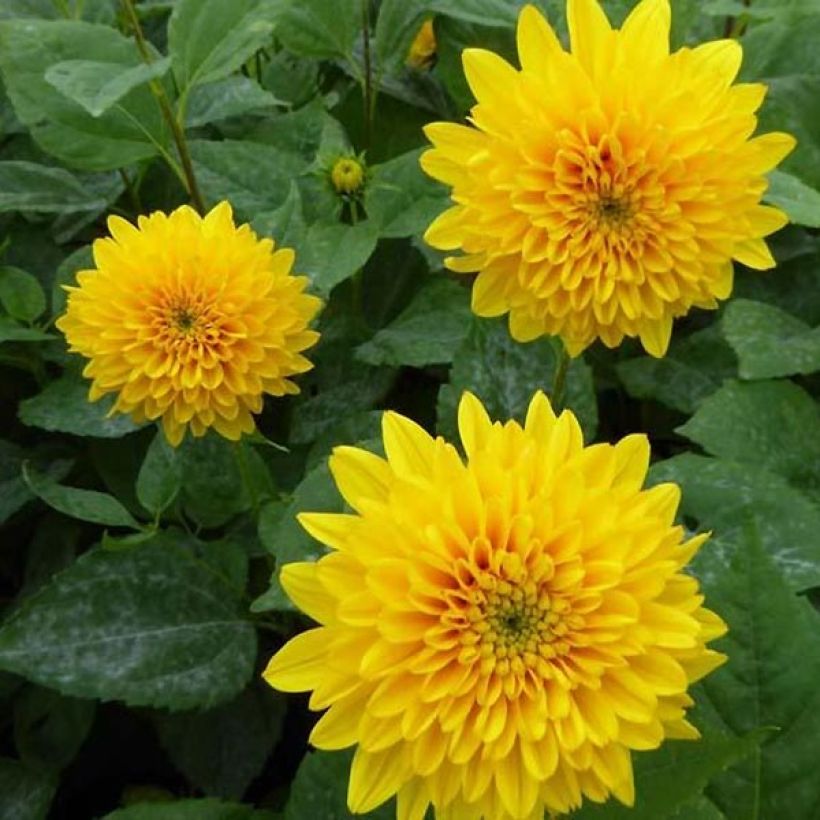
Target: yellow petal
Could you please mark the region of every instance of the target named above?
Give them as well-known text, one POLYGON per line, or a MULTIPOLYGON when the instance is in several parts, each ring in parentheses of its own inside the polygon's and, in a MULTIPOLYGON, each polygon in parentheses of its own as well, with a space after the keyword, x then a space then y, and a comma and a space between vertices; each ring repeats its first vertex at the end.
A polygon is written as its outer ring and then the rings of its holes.
POLYGON ((460 437, 465 451, 468 457, 472 457, 484 447, 492 429, 492 423, 481 401, 469 391, 464 391, 458 409, 458 425, 460 437))
POLYGON ((325 588, 318 579, 317 572, 317 565, 312 562, 294 562, 283 566, 280 573, 280 582, 291 601, 302 611, 319 623, 325 624, 334 619, 337 604, 336 600, 325 588))
POLYGON ((472 91, 478 102, 490 106, 499 104, 504 105, 509 98, 511 89, 517 81, 518 73, 513 67, 502 58, 493 52, 487 50, 474 48, 466 48, 462 54, 462 58, 466 79, 472 91))
POLYGON ((385 460, 369 452, 355 447, 342 446, 335 448, 329 460, 329 466, 339 490, 347 502, 359 512, 369 502, 383 502, 387 500, 393 479, 392 471, 385 460))
POLYGON ((734 247, 733 258, 750 268, 757 270, 765 270, 775 267, 776 263, 768 247, 763 239, 758 238, 747 240, 734 247))
POLYGON ((299 634, 282 647, 271 659, 263 673, 264 679, 274 688, 287 692, 299 692, 312 690, 319 683, 326 668, 326 658, 330 633, 323 626, 299 634))
POLYGON ((546 76, 549 70, 551 57, 563 53, 563 49, 554 31, 540 11, 532 5, 527 5, 522 8, 518 19, 517 32, 517 48, 520 62, 523 69, 532 73, 537 76, 546 76))
POLYGON ((647 353, 657 358, 663 357, 666 353, 670 342, 673 322, 672 317, 668 315, 656 320, 646 319, 640 325, 639 335, 642 344, 647 353))
POLYGON ((383 414, 382 428, 385 451, 389 462, 396 475, 406 477, 419 476, 425 478, 430 478, 435 457, 436 443, 424 429, 409 419, 397 413, 389 411, 383 414))
POLYGON ((656 64, 669 55, 669 39, 671 23, 671 12, 669 0, 642 0, 629 14, 621 29, 621 48, 639 55, 642 66, 648 69, 652 64, 656 64))
POLYGON ((568 0, 567 9, 567 15, 570 37, 571 50, 588 72, 594 69, 597 55, 607 53, 607 42, 612 32, 609 22, 601 6, 597 0, 568 0))
POLYGON ((358 746, 352 763, 348 790, 348 806, 351 812, 364 814, 373 810, 401 789, 413 774, 401 743, 395 746, 378 752, 367 752, 358 746))

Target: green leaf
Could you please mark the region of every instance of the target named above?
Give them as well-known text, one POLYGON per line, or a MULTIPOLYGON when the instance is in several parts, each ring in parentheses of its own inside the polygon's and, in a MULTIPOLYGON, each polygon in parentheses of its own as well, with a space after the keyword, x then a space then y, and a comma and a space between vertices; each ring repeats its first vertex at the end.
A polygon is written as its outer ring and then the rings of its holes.
POLYGON ((629 394, 639 399, 652 399, 687 414, 693 413, 704 399, 716 391, 726 379, 735 375, 737 367, 736 358, 731 349, 721 337, 717 327, 712 326, 685 337, 673 338, 668 354, 660 359, 646 355, 620 362, 616 365, 617 373, 629 394))
POLYGON ((820 370, 820 328, 811 328, 805 323, 773 305, 742 299, 734 299, 727 306, 723 316, 722 325, 724 335, 737 354, 739 361, 739 375, 745 379, 761 379, 811 373, 820 370))
POLYGON ((80 181, 66 170, 25 161, 2 161, 0 165, 0 211, 43 212, 65 213, 106 208, 106 201, 82 185, 80 181))
POLYGON ((175 449, 168 444, 162 431, 158 431, 148 449, 137 478, 136 491, 139 502, 156 517, 171 505, 181 490, 183 474, 182 465, 175 449))
POLYGON ((66 302, 66 292, 63 285, 76 285, 76 275, 79 271, 94 268, 92 249, 90 245, 86 245, 69 254, 58 266, 54 279, 51 292, 51 318, 59 317, 65 310, 66 302))
POLYGON ((419 162, 420 150, 406 153, 371 169, 372 175, 367 184, 364 203, 368 217, 378 225, 380 235, 386 237, 404 237, 422 233, 437 216, 451 204, 448 193, 444 186, 428 177, 421 169, 419 162))
POLYGON ((427 0, 383 0, 380 6, 375 28, 374 49, 378 65, 383 72, 389 72, 403 66, 406 60, 411 43, 425 19, 429 16, 427 0))
POLYGON ((820 802, 820 782, 816 775, 816 740, 820 731, 820 694, 816 685, 820 670, 820 637, 817 614, 806 600, 793 594, 786 586, 757 528, 764 520, 750 515, 742 532, 719 553, 704 546, 692 567, 703 581, 707 603, 729 623, 729 634, 714 645, 729 656, 729 662, 704 680, 700 688, 729 730, 741 734, 768 727, 777 727, 750 760, 710 784, 709 797, 731 818, 799 818, 812 816, 820 802))
POLYGON ((277 820, 277 815, 269 811, 258 809, 245 804, 224 802, 216 799, 186 799, 170 802, 146 802, 119 809, 104 816, 101 820, 277 820))
POLYGON ((790 221, 796 224, 814 228, 820 227, 820 192, 809 186, 793 175, 782 171, 772 171, 769 175, 769 187, 765 195, 766 201, 783 209, 789 217, 790 221))
POLYGON ((759 747, 765 732, 751 731, 743 737, 736 737, 726 733, 708 731, 697 741, 668 741, 658 750, 650 752, 638 752, 633 754, 636 799, 634 807, 625 807, 613 799, 598 807, 591 803, 571 816, 580 820, 593 820, 600 817, 609 820, 660 820, 674 816, 674 811, 701 792, 710 780, 734 763, 747 757, 759 747))
MULTIPOLYGON (((533 394, 539 389, 550 395, 555 362, 554 347, 545 338, 525 345, 511 339, 504 320, 474 319, 466 339, 455 354, 449 385, 441 387, 438 402, 438 428, 449 441, 458 441, 456 411, 462 392, 468 390, 476 394, 492 418, 504 421, 514 418, 522 422, 533 394)), ((592 440, 597 426, 598 414, 591 372, 582 357, 572 359, 567 378, 567 405, 577 415, 587 437, 592 440)))
POLYGON ((45 73, 46 81, 68 98, 80 105, 95 118, 99 117, 131 91, 140 86, 165 75, 170 67, 170 58, 164 57, 149 64, 143 63, 129 68, 117 62, 105 62, 90 60, 68 60, 51 65, 45 73))
POLYGON ((5 820, 45 820, 57 786, 57 778, 54 772, 44 769, 29 767, 17 761, 6 758, 0 758, 0 819, 5 820))
POLYGON ((124 70, 136 68, 142 63, 133 42, 109 26, 73 21, 12 20, 0 24, 0 69, 16 114, 42 148, 69 165, 86 170, 102 170, 117 169, 154 156, 167 142, 167 133, 157 104, 147 86, 135 87, 100 117, 93 117, 82 106, 66 97, 45 79, 45 73, 55 64, 71 60, 88 60, 119 65, 124 70))
POLYGON ((726 816, 706 797, 700 796, 686 802, 677 807, 677 809, 668 816, 668 820, 726 820, 726 816))
POLYGON ((521 7, 526 4, 524 0, 433 0, 429 5, 431 11, 457 19, 485 26, 514 27, 521 7))
POLYGON ((95 716, 96 705, 94 701, 66 697, 52 690, 29 685, 16 699, 14 705, 14 726, 15 744, 22 759, 29 765, 62 770, 73 760, 87 736, 95 716))
POLYGON ((91 436, 101 438, 119 438, 135 431, 144 425, 136 425, 128 415, 118 413, 112 417, 107 416, 114 402, 113 396, 106 396, 95 402, 88 401, 89 383, 72 375, 65 375, 51 383, 40 393, 19 403, 19 417, 25 424, 47 430, 66 433, 79 436, 91 436))
POLYGON ((160 740, 175 766, 182 772, 191 784, 208 795, 233 799, 240 799, 253 779, 259 774, 280 736, 285 710, 286 699, 268 687, 248 688, 234 700, 207 711, 160 713, 153 715, 160 740))
POLYGON ((334 752, 314 751, 305 755, 293 781, 284 814, 284 820, 306 820, 306 818, 334 818, 338 820, 353 820, 360 817, 375 820, 394 820, 396 813, 395 801, 392 799, 373 811, 362 815, 352 815, 347 808, 347 788, 349 771, 352 758, 352 750, 334 752))
POLYGON ((382 365, 422 367, 433 364, 449 364, 466 337, 471 323, 470 297, 469 290, 453 280, 441 275, 429 280, 416 295, 404 311, 390 324, 376 333, 371 340, 356 349, 356 358, 372 365, 382 365))
POLYGON ((351 58, 354 43, 360 31, 360 4, 351 0, 331 4, 325 0, 300 0, 287 3, 277 18, 276 36, 287 49, 298 55, 320 58, 351 58))
MULTIPOLYGON (((820 585, 820 542, 815 534, 820 531, 820 508, 806 496, 792 487, 781 477, 761 469, 751 470, 745 466, 687 453, 655 464, 650 471, 650 484, 671 481, 679 484, 682 490, 681 513, 684 522, 693 529, 692 518, 702 529, 713 530, 721 539, 707 546, 711 553, 720 553, 722 540, 735 538, 750 514, 758 514, 760 536, 768 552, 793 590, 802 590, 820 585)), ((700 578, 707 580, 701 572, 700 578)))
POLYGON ((0 266, 0 302, 8 313, 15 319, 27 322, 33 321, 43 313, 46 306, 45 295, 39 282, 35 277, 19 268, 0 266))
POLYGON ((267 609, 294 609, 293 605, 281 589, 278 578, 280 568, 285 564, 297 561, 315 561, 325 553, 325 547, 315 540, 301 527, 296 518, 299 512, 343 512, 344 506, 326 463, 323 462, 311 470, 293 492, 290 502, 285 506, 279 502, 273 502, 263 506, 259 520, 259 538, 264 548, 276 558, 277 568, 271 580, 271 593, 265 596, 265 603, 255 602, 254 611, 263 611, 267 609))
MULTIPOLYGON (((181 461, 183 473, 181 498, 186 514, 190 515, 199 525, 207 528, 221 526, 238 514, 251 508, 251 500, 238 466, 236 447, 242 446, 224 439, 215 434, 210 434, 200 439, 188 437, 179 448, 177 457, 181 461)), ((250 475, 259 496, 270 493, 270 477, 263 461, 253 449, 246 448, 250 475)))
POLYGON ((256 654, 255 630, 243 617, 244 606, 233 587, 197 560, 173 532, 156 537, 156 541, 118 552, 95 549, 82 556, 32 597, 0 628, 0 667, 70 695, 177 709, 204 707, 229 699, 243 688, 253 671, 256 654))
POLYGON ((225 78, 237 69, 258 50, 270 42, 273 29, 271 0, 232 0, 228 4, 222 0, 180 0, 175 4, 168 26, 168 45, 177 84, 183 95, 193 86, 225 78))
POLYGON ((0 525, 6 521, 29 501, 35 497, 24 481, 22 473, 22 464, 30 458, 53 479, 58 481, 66 476, 73 463, 67 459, 59 458, 55 452, 48 452, 42 457, 33 458, 33 454, 10 442, 0 440, 0 525))
POLYGON ((9 341, 20 342, 33 342, 48 341, 54 339, 55 337, 38 329, 27 327, 7 317, 0 316, 0 343, 9 341))
POLYGON ((763 468, 780 474, 797 485, 806 484, 816 489, 820 486, 820 410, 812 397, 795 384, 787 381, 762 381, 749 383, 729 382, 702 403, 697 413, 677 430, 713 455, 755 468, 763 468))
POLYGON ((252 224, 259 233, 272 237, 278 245, 294 248, 296 252, 295 272, 309 276, 316 291, 325 296, 337 285, 349 278, 362 268, 375 250, 378 238, 377 228, 368 221, 354 225, 315 222, 307 226, 302 211, 302 198, 294 182, 287 198, 280 208, 274 211, 258 215, 252 224))
POLYGON ((117 499, 105 493, 60 485, 45 475, 23 464, 23 476, 30 490, 52 508, 70 517, 107 526, 120 526, 139 529, 140 525, 117 499))
POLYGON ((186 126, 193 128, 248 113, 268 110, 281 103, 274 95, 264 89, 256 82, 242 75, 234 75, 221 80, 196 87, 190 95, 186 111, 186 126))

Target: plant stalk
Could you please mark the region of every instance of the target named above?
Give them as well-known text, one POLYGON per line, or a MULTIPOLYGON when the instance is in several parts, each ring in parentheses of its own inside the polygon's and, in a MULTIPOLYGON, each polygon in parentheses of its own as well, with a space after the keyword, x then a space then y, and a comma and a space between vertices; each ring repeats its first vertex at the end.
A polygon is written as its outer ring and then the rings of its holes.
POLYGON ((554 374, 550 399, 553 409, 556 414, 560 413, 564 406, 564 402, 566 389, 566 379, 570 361, 570 357, 563 342, 559 340, 560 347, 560 351, 557 355, 557 360, 554 374))
MULTIPOLYGON (((159 105, 162 115, 170 130, 180 157, 186 188, 193 205, 200 214, 205 214, 206 207, 195 176, 194 170, 183 127, 177 120, 161 82, 157 80, 152 80, 149 85, 153 94, 159 105)), ((132 0, 121 0, 124 10, 134 33, 137 47, 145 63, 150 64, 154 61, 145 38, 132 0)))

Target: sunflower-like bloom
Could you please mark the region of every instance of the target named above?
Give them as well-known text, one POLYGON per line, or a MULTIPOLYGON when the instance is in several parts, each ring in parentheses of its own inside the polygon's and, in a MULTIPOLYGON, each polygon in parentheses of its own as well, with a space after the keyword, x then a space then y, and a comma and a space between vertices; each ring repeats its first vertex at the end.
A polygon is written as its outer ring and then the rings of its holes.
POLYGON ((462 54, 466 77, 478 102, 471 112, 472 127, 449 123, 433 123, 424 130, 435 147, 421 158, 426 173, 450 186, 455 204, 435 220, 424 237, 435 248, 465 252, 445 262, 454 272, 479 272, 473 288, 473 310, 483 317, 508 313, 512 337, 525 342, 543 334, 560 335, 572 356, 599 338, 611 348, 636 335, 650 354, 662 357, 668 346, 673 320, 693 307, 714 308, 732 292, 733 259, 758 270, 775 265, 763 238, 788 222, 781 210, 759 204, 767 185, 765 175, 795 146, 794 138, 781 132, 751 138, 766 89, 762 84, 733 84, 743 55, 738 41, 722 40, 669 53, 670 8, 667 0, 641 0, 618 31, 611 28, 597 0, 567 0, 571 52, 566 52, 542 15, 531 5, 521 11, 517 32, 520 72, 491 51, 469 48, 462 54))
POLYGON ((108 393, 118 394, 112 412, 130 413, 137 422, 161 418, 166 437, 174 447, 180 443, 187 427, 198 437, 211 427, 233 441, 254 430, 252 414, 261 411, 264 393, 280 395, 299 392, 288 377, 308 370, 313 365, 299 353, 314 345, 319 336, 307 326, 322 304, 318 298, 303 293, 309 279, 290 275, 295 253, 286 247, 274 251, 273 241, 258 238, 248 225, 235 226, 230 205, 224 201, 203 217, 186 205, 167 215, 161 212, 139 217, 137 227, 115 215, 107 220, 111 236, 93 243, 95 269, 78 272, 78 287, 70 287, 66 313, 57 322, 71 349, 90 359, 83 372, 92 382, 88 399, 93 401, 108 393))
POLYGON ((532 399, 523 429, 517 422, 492 423, 478 399, 466 392, 459 406, 459 427, 467 461, 441 438, 435 440, 409 419, 388 411, 382 420, 386 460, 357 448, 337 447, 329 468, 354 514, 300 514, 301 525, 333 550, 316 562, 287 564, 280 581, 295 604, 321 625, 294 638, 273 657, 264 675, 270 684, 285 691, 311 691, 310 708, 327 710, 313 730, 310 742, 324 750, 356 745, 347 798, 352 812, 367 812, 397 792, 399 820, 422 820, 431 801, 440 820, 541 820, 545 810, 563 814, 587 799, 603 802, 611 793, 628 805, 634 797, 631 751, 657 748, 665 738, 697 738, 697 730, 685 720, 689 685, 725 660, 704 644, 726 631, 722 619, 703 607, 697 581, 682 570, 706 538, 705 534, 684 541, 683 529, 673 524, 680 491, 673 483, 642 490, 650 455, 646 437, 634 434, 615 444, 584 446, 579 425, 569 410, 557 418, 541 392, 532 399))

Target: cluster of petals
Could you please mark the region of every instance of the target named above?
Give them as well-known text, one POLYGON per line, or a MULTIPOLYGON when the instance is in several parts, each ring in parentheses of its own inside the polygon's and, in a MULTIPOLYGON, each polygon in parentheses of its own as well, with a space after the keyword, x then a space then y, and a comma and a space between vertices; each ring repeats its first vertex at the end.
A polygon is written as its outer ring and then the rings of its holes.
POLYGON ((289 377, 310 369, 311 363, 300 353, 315 344, 319 335, 307 326, 322 305, 319 299, 304 292, 308 278, 291 275, 295 252, 286 248, 275 249, 271 239, 259 239, 248 225, 235 226, 230 205, 224 201, 202 217, 189 207, 139 217, 136 226, 115 215, 107 220, 111 236, 95 241, 93 250, 95 269, 81 271, 69 292, 67 311, 57 322, 72 350, 90 359, 82 373, 92 380, 89 397, 93 401, 110 392, 117 395, 111 412, 129 413, 138 422, 160 418, 168 441, 177 446, 188 428, 194 436, 202 436, 210 427, 233 441, 254 430, 253 414, 262 410, 263 394, 280 395, 299 392, 289 377))
POLYGON ((398 820, 422 820, 431 803, 439 820, 541 820, 545 812, 566 813, 586 800, 603 801, 613 794, 627 805, 634 801, 632 752, 657 748, 666 738, 697 738, 698 732, 686 719, 689 685, 723 662, 724 656, 705 645, 726 630, 720 618, 704 607, 697 580, 683 570, 707 536, 689 537, 674 522, 680 491, 673 483, 644 488, 650 450, 645 436, 632 434, 615 444, 585 446, 577 419, 567 410, 557 417, 541 392, 533 397, 524 424, 492 422, 478 399, 466 392, 459 406, 459 427, 466 459, 451 445, 393 411, 383 414, 384 458, 358 448, 338 447, 329 461, 333 477, 351 512, 339 514, 302 513, 300 523, 331 550, 316 562, 286 564, 280 578, 290 598, 319 625, 293 638, 271 660, 264 675, 270 684, 284 691, 310 691, 310 708, 324 711, 309 739, 321 750, 356 746, 347 795, 352 812, 368 812, 396 793, 398 820))
POLYGON ((781 132, 752 137, 766 89, 761 83, 734 83, 743 53, 737 40, 719 40, 669 54, 670 8, 668 0, 640 0, 619 31, 612 28, 597 0, 567 0, 571 51, 566 51, 542 14, 530 5, 521 10, 516 34, 520 71, 489 50, 467 49, 462 56, 466 77, 478 103, 471 109, 470 124, 433 123, 424 130, 435 147, 421 156, 423 170, 452 189, 453 205, 431 224, 424 238, 437 249, 463 252, 445 261, 452 271, 478 274, 473 287, 473 310, 482 317, 509 314, 510 333, 521 342, 546 334, 561 336, 570 354, 576 355, 598 338, 612 348, 626 337, 638 337, 649 354, 662 357, 668 347, 673 319, 695 307, 713 308, 733 290, 733 259, 757 270, 775 265, 764 239, 788 221, 779 209, 760 204, 767 187, 766 175, 794 146, 794 138, 781 132))

